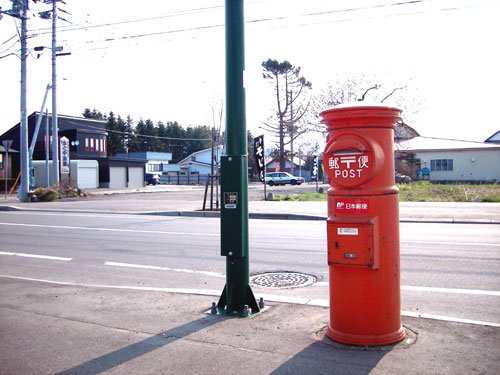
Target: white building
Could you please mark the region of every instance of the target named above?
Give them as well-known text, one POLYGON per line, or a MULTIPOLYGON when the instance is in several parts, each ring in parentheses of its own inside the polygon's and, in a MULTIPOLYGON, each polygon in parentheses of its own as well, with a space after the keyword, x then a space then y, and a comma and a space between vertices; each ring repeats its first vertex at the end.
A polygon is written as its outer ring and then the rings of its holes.
POLYGON ((414 154, 415 158, 420 160, 420 176, 435 182, 496 182, 500 181, 500 145, 495 143, 473 142, 446 140, 422 137, 416 137, 409 140, 403 141, 396 144, 396 153, 410 153, 414 154))
MULTIPOLYGON (((212 166, 211 162, 212 152, 212 148, 202 150, 198 151, 181 160, 176 164, 163 165, 163 174, 160 176, 162 183, 175 183, 179 184, 194 183, 204 183, 207 181, 207 177, 212 173, 212 166)), ((220 161, 223 151, 223 146, 221 145, 214 148, 214 160, 215 160, 213 173, 217 175, 218 168, 220 168, 220 161)))

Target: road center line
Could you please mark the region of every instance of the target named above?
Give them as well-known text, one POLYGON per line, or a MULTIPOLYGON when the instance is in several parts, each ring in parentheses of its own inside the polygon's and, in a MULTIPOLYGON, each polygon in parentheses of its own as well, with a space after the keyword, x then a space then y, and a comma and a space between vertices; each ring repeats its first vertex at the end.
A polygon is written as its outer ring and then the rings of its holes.
POLYGON ((51 260, 66 261, 70 261, 73 259, 72 258, 41 255, 34 254, 22 253, 6 252, 0 251, 0 255, 13 256, 31 258, 42 259, 51 260))
MULTIPOLYGON (((66 282, 60 282, 48 280, 21 277, 6 275, 0 275, 0 277, 21 280, 69 286, 114 289, 123 289, 143 291, 149 291, 166 292, 182 294, 191 294, 211 296, 220 296, 220 291, 216 290, 200 289, 168 288, 145 287, 129 286, 97 285, 87 284, 81 284, 66 282)), ((401 315, 425 319, 429 319, 470 324, 496 327, 500 327, 499 323, 481 321, 424 313, 418 313, 407 311, 401 311, 401 315)), ((266 301, 287 303, 294 304, 299 304, 313 306, 326 307, 330 306, 328 300, 320 299, 311 299, 296 297, 267 295, 262 295, 266 301)))

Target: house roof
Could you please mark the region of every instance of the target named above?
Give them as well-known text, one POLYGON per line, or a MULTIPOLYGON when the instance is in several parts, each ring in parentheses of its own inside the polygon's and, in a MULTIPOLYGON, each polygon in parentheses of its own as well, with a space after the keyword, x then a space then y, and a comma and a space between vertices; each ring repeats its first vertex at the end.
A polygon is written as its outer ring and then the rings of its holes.
MULTIPOLYGON (((296 157, 293 158, 293 163, 297 166, 301 166, 305 165, 305 161, 303 159, 296 157)), ((268 165, 274 161, 279 162, 279 159, 275 157, 266 157, 265 160, 266 165, 268 165)), ((286 161, 290 162, 290 159, 285 157, 286 161)))
POLYGON ((172 159, 172 153, 158 152, 145 151, 143 152, 136 152, 122 153, 118 153, 117 152, 116 157, 125 158, 134 158, 143 159, 151 161, 171 161, 172 159))
POLYGON ((500 151, 500 145, 492 143, 466 141, 447 139, 427 137, 421 137, 421 136, 395 143, 395 151, 425 151, 448 150, 458 150, 499 149, 500 151))
MULTIPOLYGON (((103 120, 89 119, 81 117, 68 116, 60 114, 57 115, 58 121, 58 127, 60 132, 68 130, 84 130, 93 133, 105 134, 106 130, 105 128, 107 121, 103 120)), ((20 126, 20 123, 19 122, 0 136, 0 138, 8 137, 10 133, 11 134, 17 131, 20 126)), ((40 112, 36 111, 28 115, 28 124, 35 124, 34 119, 38 119, 40 112)), ((53 115, 49 113, 48 115, 50 122, 53 115)), ((46 122, 43 120, 42 125, 46 122)), ((41 114, 44 116, 46 114, 41 114)))
MULTIPOLYGON (((193 161, 185 160, 186 161, 180 162, 177 164, 181 166, 197 165, 201 166, 210 167, 211 165, 210 163, 206 163, 197 161, 193 161)), ((218 165, 219 164, 214 164, 214 166, 218 165)))
POLYGON ((486 138, 485 142, 496 143, 500 143, 500 130, 499 130, 487 139, 486 138))
MULTIPOLYGON (((206 148, 208 149, 205 149, 194 152, 178 162, 177 164, 179 164, 183 163, 187 161, 192 162, 191 159, 192 157, 206 152, 210 152, 211 150, 211 148, 206 148)), ((213 148, 219 148, 219 155, 221 155, 223 148, 223 147, 224 146, 220 145, 213 148)), ((200 164, 205 165, 210 165, 205 163, 200 163, 200 164)))
POLYGON ((394 138, 396 141, 412 139, 412 138, 420 136, 420 134, 413 128, 407 124, 403 122, 398 122, 396 125, 394 134, 394 138))

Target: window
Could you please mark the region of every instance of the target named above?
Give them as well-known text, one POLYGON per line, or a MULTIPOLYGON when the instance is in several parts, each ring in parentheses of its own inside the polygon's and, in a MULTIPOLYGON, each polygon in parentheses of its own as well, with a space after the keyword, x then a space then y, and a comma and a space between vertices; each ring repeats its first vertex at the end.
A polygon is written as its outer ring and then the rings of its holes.
POLYGON ((431 171, 453 171, 453 159, 435 159, 430 161, 431 163, 431 171))
POLYGON ((100 139, 100 148, 101 152, 104 152, 104 140, 102 139, 100 139))
POLYGON ((161 165, 159 164, 148 164, 148 172, 157 172, 161 171, 161 165))
POLYGON ((104 139, 104 147, 103 151, 106 152, 107 152, 107 139, 104 139))
POLYGON ((99 139, 95 139, 95 151, 98 152, 100 151, 99 143, 99 139))
POLYGON ((92 138, 90 138, 90 151, 93 152, 94 152, 95 148, 94 150, 94 139, 92 138))
POLYGON ((88 152, 89 150, 89 138, 85 138, 85 151, 88 152))

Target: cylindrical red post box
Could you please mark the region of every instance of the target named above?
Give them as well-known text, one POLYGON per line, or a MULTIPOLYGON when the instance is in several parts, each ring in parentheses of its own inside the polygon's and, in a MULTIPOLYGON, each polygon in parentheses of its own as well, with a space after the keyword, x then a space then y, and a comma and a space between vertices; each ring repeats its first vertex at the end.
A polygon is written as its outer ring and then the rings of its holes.
POLYGON ((327 224, 329 273, 330 277, 330 323, 326 333, 328 337, 339 342, 357 345, 385 345, 401 341, 405 335, 401 324, 400 295, 399 228, 398 190, 395 186, 393 136, 396 122, 400 119, 401 110, 394 108, 360 103, 339 106, 321 113, 322 123, 326 124, 328 132, 328 142, 323 155, 324 168, 331 186, 328 192, 328 215, 327 224))

